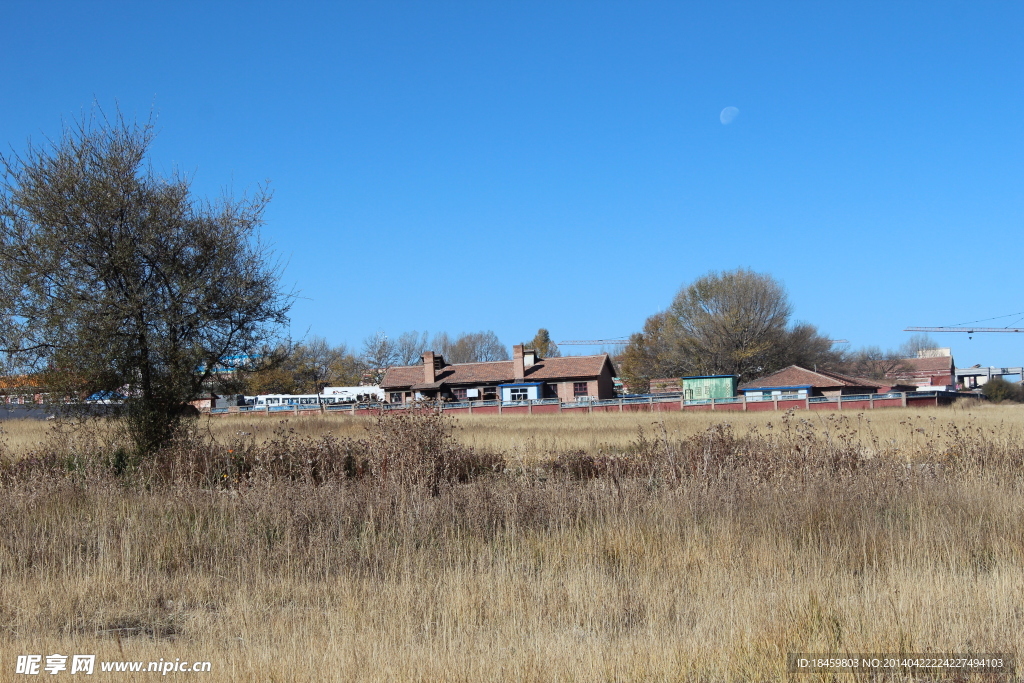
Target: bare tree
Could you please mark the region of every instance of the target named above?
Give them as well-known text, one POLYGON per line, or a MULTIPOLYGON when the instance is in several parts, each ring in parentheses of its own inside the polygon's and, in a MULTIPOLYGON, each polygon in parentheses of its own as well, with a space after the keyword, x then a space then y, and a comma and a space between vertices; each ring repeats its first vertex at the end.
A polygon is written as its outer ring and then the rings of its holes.
POLYGON ((852 352, 842 368, 848 375, 879 380, 898 376, 910 370, 901 351, 883 350, 877 346, 867 346, 852 352))
POLYGON ((315 336, 304 343, 297 346, 294 352, 294 368, 301 387, 306 392, 320 394, 324 387, 333 382, 336 367, 341 355, 338 349, 331 347, 323 337, 315 336))
POLYGON ((228 197, 212 202, 193 197, 187 176, 159 177, 146 160, 154 137, 152 125, 127 123, 120 115, 111 121, 100 113, 66 126, 60 139, 40 147, 30 143, 24 153, 0 157, 0 352, 14 366, 46 371, 47 383, 53 392, 127 391, 126 421, 139 453, 152 452, 174 435, 183 403, 198 396, 206 382, 238 358, 255 358, 264 342, 274 339, 286 321, 291 299, 279 289, 279 268, 257 236, 270 195, 262 191, 239 200, 228 197))
POLYGON ((463 363, 507 360, 510 356, 508 348, 503 345, 493 331, 484 331, 475 333, 463 333, 453 342, 448 341, 447 335, 445 335, 445 345, 447 352, 443 354, 449 363, 463 363))
POLYGON ((270 362, 261 362, 254 371, 245 373, 240 387, 248 394, 283 393, 298 393, 303 394, 320 393, 325 385, 357 385, 362 381, 365 370, 364 364, 343 344, 332 346, 323 337, 313 336, 308 340, 289 345, 281 345, 265 358, 274 359, 270 362))
POLYGON ((794 324, 787 328, 770 361, 770 366, 776 369, 792 365, 798 365, 805 368, 841 371, 846 361, 846 355, 834 347, 834 342, 818 330, 816 326, 805 322, 794 324))
POLYGON ((619 364, 620 373, 626 385, 631 393, 646 393, 649 389, 651 378, 683 375, 674 359, 674 336, 666 313, 661 312, 647 318, 642 332, 634 333, 623 351, 619 364))
POLYGON ((382 331, 368 338, 364 344, 364 359, 371 366, 382 361, 378 356, 390 359, 390 365, 412 365, 417 363, 425 351, 431 350, 442 355, 448 363, 462 363, 506 360, 510 357, 508 349, 502 344, 493 331, 485 331, 473 333, 463 333, 454 338, 446 332, 440 332, 429 338, 426 332, 411 331, 403 333, 394 340, 388 340, 382 331))
POLYGON ((420 361, 424 352, 430 350, 429 333, 425 331, 421 334, 416 331, 410 331, 402 334, 397 338, 395 346, 397 364, 402 365, 413 365, 420 361))
POLYGON ((917 358, 922 351, 928 351, 940 348, 939 344, 936 340, 925 333, 913 334, 899 347, 898 352, 903 358, 917 358))
POLYGON ((446 332, 441 332, 434 335, 430 342, 430 350, 440 354, 446 359, 450 361, 455 343, 455 340, 446 332))
POLYGON ((341 386, 357 386, 363 383, 368 370, 365 363, 344 344, 336 346, 331 368, 331 384, 341 386))
POLYGON ((363 340, 362 360, 367 366, 373 384, 379 384, 382 380, 386 370, 396 364, 398 354, 395 341, 391 339, 381 330, 363 340))

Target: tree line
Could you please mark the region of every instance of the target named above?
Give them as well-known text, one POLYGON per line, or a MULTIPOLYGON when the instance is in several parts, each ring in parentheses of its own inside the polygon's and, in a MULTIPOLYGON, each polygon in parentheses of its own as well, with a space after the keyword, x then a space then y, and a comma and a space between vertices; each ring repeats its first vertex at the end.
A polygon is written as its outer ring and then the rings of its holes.
MULTIPOLYGON (((421 364, 423 354, 428 351, 438 353, 449 363, 467 363, 508 360, 511 352, 492 330, 453 335, 443 331, 430 336, 428 332, 408 331, 392 337, 380 331, 365 338, 359 349, 352 349, 345 343, 333 345, 319 336, 265 350, 254 371, 240 371, 234 381, 223 381, 223 390, 252 395, 277 393, 288 394, 314 394, 329 386, 378 385, 389 367, 421 364)), ((524 345, 537 349, 542 357, 554 357, 561 354, 547 330, 542 328, 524 345)))
POLYGON ((871 345, 852 351, 844 350, 813 324, 792 320, 792 308, 784 287, 770 275, 740 268, 732 271, 709 273, 681 288, 667 308, 648 317, 641 331, 632 335, 622 354, 618 357, 620 374, 632 392, 647 392, 652 378, 709 375, 735 375, 743 382, 767 375, 791 365, 834 371, 857 377, 879 379, 908 369, 904 359, 916 356, 918 350, 937 347, 936 343, 925 335, 915 336, 897 350, 883 350, 871 345))

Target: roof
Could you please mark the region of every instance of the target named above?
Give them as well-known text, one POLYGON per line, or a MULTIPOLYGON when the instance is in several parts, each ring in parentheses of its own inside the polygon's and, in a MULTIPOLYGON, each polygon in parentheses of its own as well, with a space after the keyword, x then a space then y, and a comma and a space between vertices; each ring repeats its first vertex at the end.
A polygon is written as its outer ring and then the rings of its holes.
POLYGON ((12 376, 0 377, 0 390, 19 390, 36 389, 41 388, 43 384, 38 377, 34 377, 29 375, 12 376))
POLYGON ((939 357, 911 358, 901 359, 901 363, 905 364, 907 370, 891 373, 887 373, 887 376, 896 376, 914 373, 951 374, 953 372, 954 362, 952 356, 941 356, 939 357))
MULTIPOLYGON (((435 382, 425 384, 424 365, 391 367, 387 370, 380 386, 385 388, 408 387, 414 389, 435 389, 445 385, 472 384, 494 384, 515 382, 513 360, 445 365, 435 373, 435 382)), ((607 353, 590 356, 571 356, 541 359, 531 367, 525 369, 523 381, 559 380, 593 378, 600 376, 606 362, 611 368, 611 374, 615 372, 607 353)))
POLYGON ((741 390, 765 388, 809 386, 817 388, 840 387, 872 387, 877 388, 882 385, 876 380, 848 376, 825 370, 813 371, 796 365, 792 365, 772 374, 743 384, 738 388, 741 390))

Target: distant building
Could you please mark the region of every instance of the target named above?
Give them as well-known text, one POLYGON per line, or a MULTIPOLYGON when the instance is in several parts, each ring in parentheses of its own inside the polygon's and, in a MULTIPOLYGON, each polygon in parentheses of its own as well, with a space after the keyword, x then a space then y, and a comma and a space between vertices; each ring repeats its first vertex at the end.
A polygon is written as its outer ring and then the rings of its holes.
POLYGON ((388 368, 380 385, 389 403, 405 403, 420 399, 430 399, 462 401, 492 400, 515 401, 557 398, 567 402, 612 398, 615 394, 613 380, 615 369, 608 354, 541 358, 536 351, 516 344, 512 360, 474 363, 447 364, 442 356, 431 351, 423 353, 423 364, 388 368))
POLYGON ((1019 376, 1024 383, 1024 367, 1020 366, 1010 367, 983 367, 979 364, 968 368, 959 368, 955 369, 957 385, 966 390, 979 388, 994 378, 1004 379, 1008 376, 1019 376))
POLYGON ((38 381, 28 375, 0 377, 0 403, 14 404, 35 403, 41 402, 42 396, 38 381))
POLYGON ((895 380, 894 384, 920 387, 925 386, 945 387, 956 384, 956 369, 954 360, 949 348, 921 350, 916 358, 901 359, 902 368, 886 373, 886 379, 895 380))
POLYGON ((770 399, 774 396, 784 395, 796 395, 800 397, 869 394, 877 393, 881 385, 878 381, 869 379, 852 377, 825 370, 814 371, 796 365, 792 365, 775 373, 742 384, 739 389, 748 399, 755 398, 770 399))

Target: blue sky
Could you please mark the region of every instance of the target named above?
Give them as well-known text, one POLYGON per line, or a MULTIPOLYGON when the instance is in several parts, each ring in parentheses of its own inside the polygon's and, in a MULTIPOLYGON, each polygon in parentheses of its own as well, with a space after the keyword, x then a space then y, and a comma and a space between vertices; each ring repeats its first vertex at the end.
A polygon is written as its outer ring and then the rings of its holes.
MULTIPOLYGON (((287 263, 284 281, 302 292, 293 309, 293 330, 356 346, 371 332, 494 330, 508 345, 529 338, 542 325, 558 340, 621 337, 639 329, 647 316, 667 306, 678 288, 706 272, 743 266, 770 273, 786 285, 797 317, 859 345, 898 346, 906 325, 948 325, 1024 311, 1017 272, 1024 246, 1024 4, 1007 2, 734 2, 379 2, 371 3, 7 2, 4 14, 4 49, 0 59, 0 142, 20 150, 28 138, 59 133, 61 122, 97 104, 143 118, 155 112, 160 133, 152 152, 157 169, 189 171, 198 195, 239 194, 268 179, 275 194, 262 233, 287 263), (724 126, 719 113, 731 105, 740 115, 724 126)), ((1024 364, 1024 335, 939 335, 960 364, 1024 364)))

